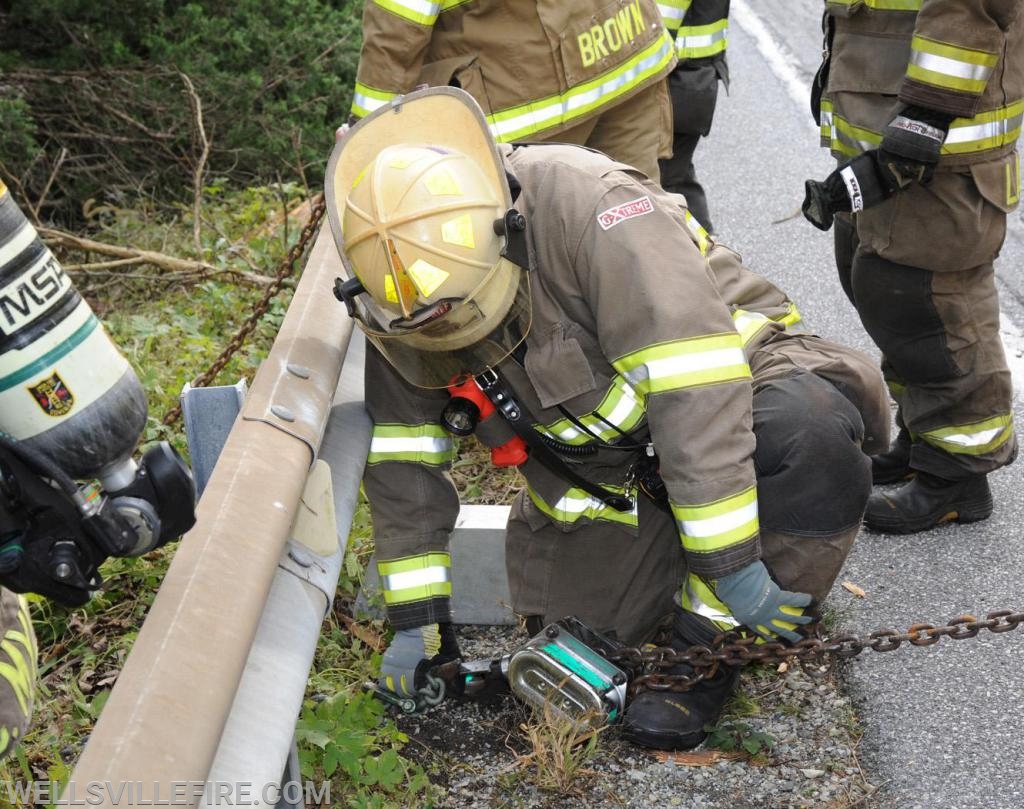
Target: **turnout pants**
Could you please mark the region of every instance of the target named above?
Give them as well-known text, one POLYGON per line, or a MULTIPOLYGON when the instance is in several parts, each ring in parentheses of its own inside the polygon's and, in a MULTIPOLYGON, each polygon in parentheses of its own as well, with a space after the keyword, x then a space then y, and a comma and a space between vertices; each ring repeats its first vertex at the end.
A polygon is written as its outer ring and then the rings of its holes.
POLYGON ((929 186, 913 186, 873 209, 837 219, 835 237, 836 264, 844 291, 855 307, 866 330, 882 352, 882 370, 892 396, 899 407, 897 419, 912 439, 911 467, 952 481, 985 473, 1012 462, 1018 450, 1012 422, 1012 383, 999 334, 999 307, 993 263, 1005 237, 1006 208, 991 202, 1000 200, 999 172, 983 173, 938 171, 929 186))
MULTIPOLYGON (((541 616, 544 624, 574 614, 599 631, 613 634, 629 645, 648 640, 679 603, 692 621, 684 636, 701 643, 707 634, 738 626, 724 605, 714 598, 713 585, 688 573, 677 527, 671 516, 640 495, 638 528, 634 531, 613 523, 595 522, 567 532, 542 516, 522 493, 512 507, 506 541, 506 561, 514 611, 525 616, 541 616)), ((865 429, 858 409, 828 381, 798 367, 787 374, 754 387, 753 424, 758 443, 754 459, 758 483, 762 557, 777 582, 785 589, 808 592, 819 602, 828 593, 847 556, 859 528, 870 487, 870 462, 860 447, 865 429)))

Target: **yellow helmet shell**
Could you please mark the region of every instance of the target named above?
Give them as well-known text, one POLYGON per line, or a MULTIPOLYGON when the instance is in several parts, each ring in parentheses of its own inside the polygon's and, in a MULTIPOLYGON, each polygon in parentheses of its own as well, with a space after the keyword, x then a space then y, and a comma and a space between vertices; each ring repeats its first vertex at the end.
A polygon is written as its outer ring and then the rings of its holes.
POLYGON ((379 306, 399 321, 441 300, 466 300, 472 297, 499 261, 502 242, 494 230, 494 222, 503 215, 502 190, 464 153, 438 146, 399 144, 384 148, 355 180, 345 202, 342 224, 344 248, 356 276, 379 306))

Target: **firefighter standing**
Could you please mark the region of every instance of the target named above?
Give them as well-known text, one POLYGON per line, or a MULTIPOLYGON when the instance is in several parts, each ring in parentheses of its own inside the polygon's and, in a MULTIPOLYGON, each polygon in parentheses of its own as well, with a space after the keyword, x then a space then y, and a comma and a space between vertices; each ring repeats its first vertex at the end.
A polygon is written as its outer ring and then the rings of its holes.
POLYGON ((673 150, 671 158, 659 160, 661 183, 665 191, 682 194, 687 199, 687 207, 707 231, 714 232, 704 190, 697 177, 693 160, 700 138, 709 134, 716 106, 719 80, 728 87, 728 68, 726 58, 728 31, 729 0, 662 0, 659 4, 666 27, 675 40, 679 63, 669 76, 668 83, 673 110, 673 150))
POLYGON ((460 87, 471 94, 486 114, 491 133, 501 142, 554 140, 591 146, 658 179, 658 156, 671 154, 671 111, 664 79, 677 61, 654 0, 544 0, 510 3, 499 0, 469 0, 424 4, 410 0, 367 0, 363 14, 363 41, 352 107, 351 123, 396 97, 421 85, 460 87))
MULTIPOLYGON (((872 459, 874 482, 889 483, 915 477, 892 494, 873 494, 864 521, 875 530, 898 533, 918 532, 950 519, 968 522, 988 518, 993 506, 986 474, 1013 461, 1017 450, 1011 412, 1012 386, 999 335, 999 309, 993 264, 1005 236, 1006 214, 1017 206, 1020 195, 1020 162, 1015 148, 1024 112, 1024 3, 1018 0, 870 0, 866 3, 828 0, 825 13, 826 59, 818 75, 813 105, 820 106, 822 141, 841 162, 876 148, 880 182, 890 196, 882 203, 836 219, 835 250, 842 288, 856 308, 868 333, 883 352, 883 371, 898 410, 899 433, 891 450, 872 459)), ((856 211, 859 191, 847 187, 856 211)))
MULTIPOLYGON (((880 375, 865 356, 793 329, 800 316, 784 293, 742 266, 736 254, 710 240, 682 203, 627 165, 572 145, 495 146, 479 108, 460 90, 439 88, 415 93, 376 112, 339 141, 327 171, 328 216, 349 277, 336 290, 376 348, 367 357, 366 404, 375 425, 364 480, 371 505, 382 590, 395 637, 382 662, 382 685, 406 694, 420 687, 430 666, 459 654, 451 623, 448 539, 460 505, 447 471, 454 456, 453 438, 440 424, 452 381, 476 377, 504 410, 480 421, 476 435, 492 448, 524 435, 531 451, 522 469, 527 485, 513 505, 505 545, 513 607, 534 628, 571 614, 629 644, 648 639, 662 620, 673 614, 674 644, 682 648, 743 625, 766 637, 797 638, 796 630, 829 590, 857 533, 870 487, 868 451, 888 447, 888 408, 880 375)), ((644 745, 681 749, 698 745, 735 686, 738 671, 726 668, 688 693, 643 692, 628 707, 625 726, 631 738, 644 745)))

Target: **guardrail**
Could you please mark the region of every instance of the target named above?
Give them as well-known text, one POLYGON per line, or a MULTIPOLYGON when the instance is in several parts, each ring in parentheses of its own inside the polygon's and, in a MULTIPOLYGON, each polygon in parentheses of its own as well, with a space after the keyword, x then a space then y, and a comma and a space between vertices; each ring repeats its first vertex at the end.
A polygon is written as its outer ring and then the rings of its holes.
POLYGON ((361 361, 349 363, 351 373, 341 374, 353 327, 330 291, 340 262, 328 229, 318 235, 276 341, 257 373, 198 505, 196 526, 182 539, 139 635, 62 797, 83 798, 89 785, 103 785, 88 792, 91 806, 193 805, 212 799, 178 784, 247 783, 253 796, 261 795, 261 784, 280 781, 325 609, 330 606, 369 442, 369 423, 362 406, 361 361), (336 456, 335 462, 315 462, 326 452, 336 456))

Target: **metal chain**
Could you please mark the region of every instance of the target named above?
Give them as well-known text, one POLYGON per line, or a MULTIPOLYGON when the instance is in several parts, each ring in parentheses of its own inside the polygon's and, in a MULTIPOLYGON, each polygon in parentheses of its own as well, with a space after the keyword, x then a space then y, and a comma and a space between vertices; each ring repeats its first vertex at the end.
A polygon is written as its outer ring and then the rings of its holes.
POLYGON ((668 647, 622 648, 606 654, 609 660, 642 673, 634 677, 630 687, 631 691, 646 689, 658 691, 688 691, 701 681, 714 675, 719 665, 738 666, 755 662, 769 664, 796 662, 822 664, 830 657, 845 659, 854 657, 867 649, 878 652, 894 651, 906 642, 914 646, 929 646, 939 642, 943 637, 959 640, 976 637, 982 629, 998 634, 1015 630, 1024 620, 1024 613, 1002 610, 988 613, 985 619, 980 620, 971 615, 963 615, 940 627, 924 623, 913 624, 904 634, 890 629, 875 631, 864 637, 847 634, 828 639, 809 637, 794 644, 778 642, 759 643, 756 636, 741 637, 732 633, 718 637, 710 647, 697 645, 680 652, 668 647), (686 666, 689 672, 672 674, 667 671, 677 666, 686 666))
MULTIPOLYGON (((303 228, 298 239, 278 266, 274 279, 267 287, 251 313, 225 348, 205 372, 196 377, 191 383, 193 387, 203 387, 212 382, 230 360, 240 349, 270 308, 270 304, 281 290, 286 279, 295 273, 297 263, 304 254, 308 245, 315 235, 326 210, 325 198, 322 193, 313 199, 309 219, 303 228)), ((180 402, 165 413, 162 420, 163 425, 171 425, 182 415, 180 402)))

